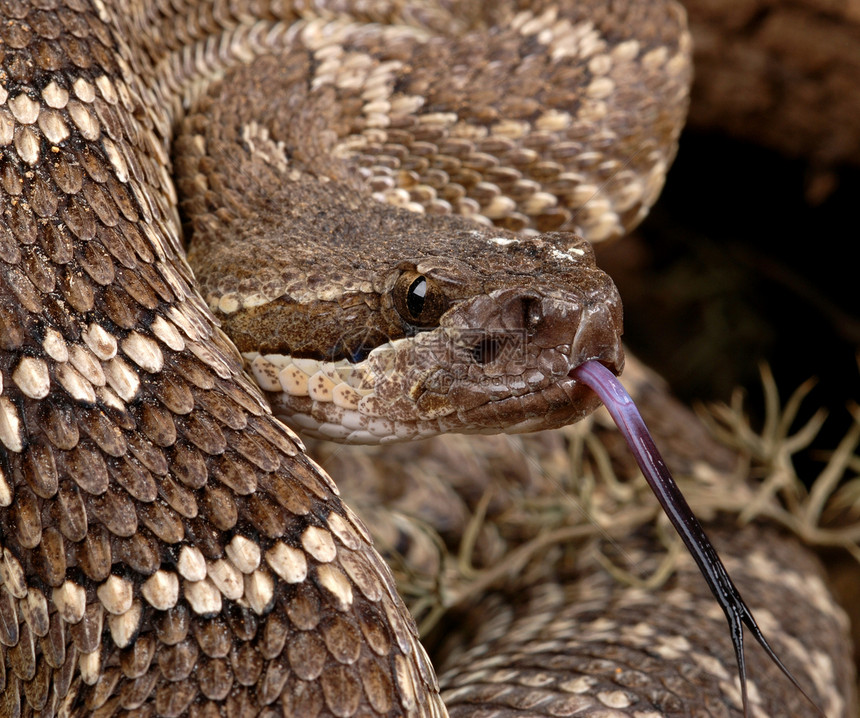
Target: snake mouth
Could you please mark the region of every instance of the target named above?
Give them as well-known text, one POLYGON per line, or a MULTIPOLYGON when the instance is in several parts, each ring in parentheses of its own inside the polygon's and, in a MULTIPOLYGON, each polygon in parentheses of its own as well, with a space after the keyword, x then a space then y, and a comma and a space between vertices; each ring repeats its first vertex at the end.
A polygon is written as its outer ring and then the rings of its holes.
POLYGON ((488 433, 492 432, 519 433, 558 428, 579 421, 600 406, 600 401, 593 391, 575 375, 577 367, 590 361, 597 361, 616 375, 620 375, 624 365, 624 354, 620 336, 619 324, 611 306, 603 302, 581 307, 576 332, 571 340, 568 318, 562 331, 561 323, 547 322, 540 345, 559 341, 560 347, 539 351, 532 372, 532 377, 540 377, 533 384, 530 391, 505 393, 487 398, 480 389, 462 388, 455 400, 463 407, 456 414, 458 426, 455 430, 471 433, 488 433))
MULTIPOLYGON (((492 401, 456 414, 458 427, 450 429, 468 433, 525 433, 559 428, 576 422, 586 417, 601 405, 599 398, 590 388, 573 376, 576 366, 565 377, 541 389, 519 396, 514 396, 492 401)), ((616 365, 609 361, 599 361, 616 374, 616 365)), ((451 423, 443 420, 443 424, 451 423)))
POLYGON ((461 310, 454 324, 392 341, 371 351, 364 363, 326 362, 272 355, 247 356, 251 370, 263 389, 272 392, 275 411, 306 431, 329 438, 362 443, 420 438, 441 433, 520 433, 556 428, 581 420, 600 405, 596 395, 572 373, 587 361, 598 361, 616 375, 623 369, 620 307, 613 294, 591 295, 588 300, 542 296, 515 290, 504 290, 483 296, 461 310))

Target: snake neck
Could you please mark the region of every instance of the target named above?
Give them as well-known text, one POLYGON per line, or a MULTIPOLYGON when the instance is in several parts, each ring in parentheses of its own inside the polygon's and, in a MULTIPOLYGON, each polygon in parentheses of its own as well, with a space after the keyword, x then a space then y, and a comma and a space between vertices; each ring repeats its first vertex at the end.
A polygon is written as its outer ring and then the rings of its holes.
POLYGON ((426 27, 358 25, 342 21, 294 26, 282 52, 230 69, 203 93, 185 120, 176 148, 177 180, 191 243, 189 256, 206 299, 248 361, 278 412, 314 432, 351 440, 410 438, 446 431, 520 431, 554 427, 581 418, 596 405, 568 376, 573 366, 595 358, 620 371, 621 312, 617 292, 572 231, 597 241, 620 233, 640 220, 659 191, 685 105, 684 42, 657 49, 633 40, 610 52, 606 33, 624 26, 615 18, 597 26, 566 7, 567 17, 514 14, 506 25, 470 30, 456 37, 433 35, 426 27), (627 114, 640 97, 641 121, 632 125, 627 114), (598 139, 587 152, 581 140, 587 135, 598 139), (616 94, 625 104, 623 120, 615 102, 616 94), (663 92, 653 99, 658 74, 663 92))

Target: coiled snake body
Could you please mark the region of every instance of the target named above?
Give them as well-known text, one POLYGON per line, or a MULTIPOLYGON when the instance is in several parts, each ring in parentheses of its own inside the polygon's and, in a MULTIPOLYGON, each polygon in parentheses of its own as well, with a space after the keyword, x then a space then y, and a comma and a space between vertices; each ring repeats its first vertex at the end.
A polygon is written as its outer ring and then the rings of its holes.
MULTIPOLYGON (((217 312, 277 409, 300 412, 300 422, 322 435, 410 437, 453 429, 481 432, 558 427, 593 409, 586 391, 555 379, 585 357, 620 365, 615 292, 567 229, 601 240, 637 222, 656 198, 683 115, 688 77, 687 42, 679 12, 671 3, 524 3, 487 8, 423 3, 139 2, 4 0, 0 3, 0 187, 0 647, 0 715, 444 715, 434 671, 370 534, 291 431, 270 416, 267 400, 243 372, 243 359, 212 319, 217 312), (492 334, 459 333, 443 347, 467 372, 450 382, 420 363, 439 349, 415 325, 439 323, 442 310, 492 334), (513 384, 499 337, 514 328, 540 340, 513 384), (171 165, 173 151, 184 218, 197 264, 195 277, 186 263, 171 165), (381 364, 358 380, 342 371, 370 354, 381 364), (559 324, 576 320, 583 330, 559 351, 559 324), (254 350, 247 337, 262 328, 275 332, 254 350)), ((675 713, 726 715, 738 705, 728 668, 678 641, 710 647, 702 616, 680 608, 693 625, 674 629, 657 606, 641 611, 642 596, 593 577, 573 587, 550 582, 532 590, 507 632, 496 619, 461 669, 451 668, 447 700, 452 711, 595 715, 675 713), (627 633, 612 606, 636 620, 627 633)), ((820 601, 815 632, 835 634, 839 615, 813 588, 799 587, 807 602, 820 601)), ((843 711, 833 670, 813 685, 829 716, 843 711)), ((754 704, 807 708, 787 688, 759 689, 754 704)), ((830 658, 822 652, 810 663, 826 675, 830 658)))

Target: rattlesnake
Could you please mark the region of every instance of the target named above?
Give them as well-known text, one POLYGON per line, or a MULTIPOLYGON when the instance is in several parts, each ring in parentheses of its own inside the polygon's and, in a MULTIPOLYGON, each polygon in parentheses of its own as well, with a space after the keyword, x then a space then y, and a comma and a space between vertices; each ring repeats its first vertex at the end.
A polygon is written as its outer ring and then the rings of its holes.
MULTIPOLYGON (((444 715, 434 671, 368 531, 291 431, 270 416, 267 400, 243 372, 243 359, 212 319, 215 310, 247 354, 245 332, 262 321, 258 308, 285 292, 306 300, 385 295, 398 279, 377 269, 404 247, 404 226, 433 246, 408 283, 436 272, 454 285, 486 267, 472 252, 490 249, 503 270, 531 274, 536 254, 561 274, 588 251, 559 232, 575 230, 595 240, 618 234, 641 218, 659 191, 683 114, 689 70, 681 14, 672 3, 527 4, 492 8, 390 3, 167 3, 4 0, 2 7, 0 255, 0 435, 2 715, 444 715), (261 220, 290 216, 296 271, 256 265, 237 280, 215 278, 219 247, 196 243, 203 298, 184 257, 170 158, 174 150, 187 233, 197 239, 245 219, 246 254, 267 252, 271 231, 261 220), (311 243, 312 230, 363 232, 369 226, 380 232, 372 264, 350 251, 311 243), (215 126, 191 112, 174 148, 176 129, 191 106, 239 120, 215 126), (281 95, 267 82, 283 68, 291 93, 281 95), (288 62, 253 58, 303 46, 288 62), (310 166, 343 182, 307 183, 310 166), (471 35, 495 14, 500 32, 471 35), (396 212, 371 204, 369 195, 407 207, 396 212), (208 94, 213 77, 227 94, 215 103, 208 94), (238 130, 234 136, 203 135, 214 126, 238 130), (421 107, 419 129, 411 133, 408 116, 421 107), (446 217, 453 209, 471 215, 471 223, 446 217), (284 194, 274 184, 279 172, 291 182, 284 194), (343 162, 356 156, 363 169, 352 173, 343 162), (420 203, 435 219, 419 225, 420 203), (339 92, 346 109, 341 116, 331 101, 339 92), (409 132, 417 156, 403 153, 409 132), (356 265, 346 281, 338 263, 356 265)), ((525 618, 489 621, 461 668, 449 668, 447 700, 452 712, 470 711, 476 702, 550 714, 612 715, 612 710, 726 713, 738 701, 728 670, 688 645, 708 645, 702 615, 681 610, 692 623, 677 635, 656 607, 640 610, 641 596, 596 574, 576 585, 547 580, 529 591, 525 618), (576 615, 595 607, 578 594, 607 600, 603 628, 576 615), (631 606, 637 630, 627 634, 612 610, 631 606), (664 662, 633 665, 653 641, 664 662), (598 638, 577 657, 579 639, 592 633, 598 638), (690 651, 677 670, 671 660, 690 651)), ((362 358, 374 332, 344 333, 342 321, 292 314, 279 323, 292 335, 311 325, 313 341, 334 339, 332 361, 362 358)), ((512 423, 523 429, 562 425, 594 407, 571 410, 570 386, 539 410, 526 402, 521 421, 472 413, 480 431, 512 423)), ((822 593, 800 586, 799 616, 810 616, 822 641, 840 631, 839 615, 822 593)), ((846 679, 825 653, 815 653, 814 696, 834 716, 846 706, 833 687, 846 679)), ((809 709, 781 683, 752 697, 772 711, 809 709)), ((324 435, 355 399, 343 388, 337 409, 311 409, 307 422, 324 435)), ((247 359, 253 373, 273 390, 272 345, 247 359)), ((440 392, 421 409, 442 429, 449 414, 440 392)), ((393 308, 366 298, 352 303, 353 313, 384 314, 393 308)), ((806 564, 795 574, 818 586, 814 567, 806 564)), ((483 278, 489 294, 503 287, 492 272, 483 278)), ((292 348, 312 356, 311 339, 292 348)), ((377 419, 400 419, 397 406, 377 419)), ((356 429, 374 434, 382 421, 356 429)), ((501 348, 483 343, 484 358, 501 348)), ((385 339, 405 339, 386 326, 385 339)))

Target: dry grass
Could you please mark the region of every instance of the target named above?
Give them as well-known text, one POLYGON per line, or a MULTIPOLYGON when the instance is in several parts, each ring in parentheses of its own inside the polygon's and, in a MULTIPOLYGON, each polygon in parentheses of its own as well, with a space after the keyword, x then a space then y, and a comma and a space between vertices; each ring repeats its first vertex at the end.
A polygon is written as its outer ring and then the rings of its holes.
MULTIPOLYGON (((590 551, 605 568, 623 582, 651 588, 661 585, 672 573, 683 548, 637 470, 629 475, 607 447, 608 432, 593 418, 564 430, 566 451, 547 452, 541 437, 508 437, 527 458, 531 482, 489 484, 480 499, 471 505, 471 516, 457 546, 447 546, 430 525, 419 525, 439 555, 433 573, 415 571, 405 559, 394 560, 395 574, 424 635, 451 609, 472 603, 494 587, 534 581, 537 575, 580 551, 590 551), (644 577, 615 564, 600 548, 645 526, 653 523, 667 550, 656 571, 644 577), (490 516, 488 510, 500 490, 515 494, 503 511, 490 516), (523 489, 524 484, 542 483, 540 491, 523 489), (486 546, 487 536, 493 537, 489 551, 486 546)), ((691 506, 703 522, 718 515, 735 515, 739 525, 762 519, 778 523, 812 547, 840 547, 860 562, 860 408, 850 407, 855 421, 837 447, 823 459, 823 467, 813 482, 803 482, 795 467, 795 457, 808 447, 826 420, 823 410, 793 430, 800 409, 813 384, 807 381, 782 404, 772 374, 765 367, 762 371, 765 407, 763 426, 759 431, 751 427, 740 390, 729 403, 700 408, 698 414, 713 436, 738 457, 732 471, 718 471, 705 462, 694 463, 689 474, 674 476, 691 506)))

